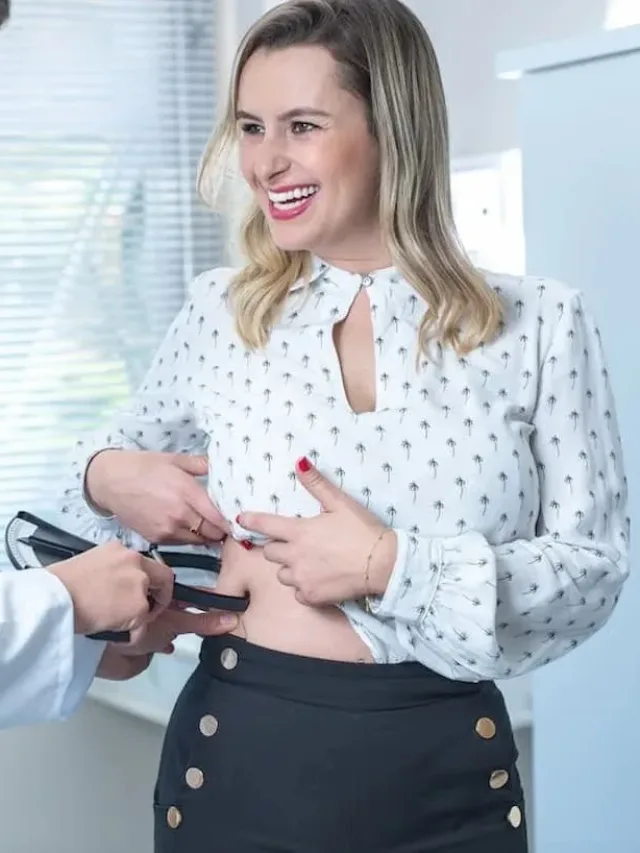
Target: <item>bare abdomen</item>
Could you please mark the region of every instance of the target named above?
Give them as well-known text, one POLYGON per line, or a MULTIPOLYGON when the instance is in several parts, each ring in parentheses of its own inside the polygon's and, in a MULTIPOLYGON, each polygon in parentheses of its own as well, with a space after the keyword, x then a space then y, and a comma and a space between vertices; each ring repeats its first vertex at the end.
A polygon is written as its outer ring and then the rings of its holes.
POLYGON ((281 584, 277 577, 277 565, 267 561, 258 547, 249 553, 232 539, 227 539, 222 550, 222 569, 217 586, 218 592, 235 595, 250 594, 249 608, 241 617, 241 624, 233 633, 257 645, 288 653, 325 659, 345 661, 371 661, 372 657, 368 648, 351 626, 344 614, 336 607, 319 608, 302 605, 296 600, 294 589, 281 584))

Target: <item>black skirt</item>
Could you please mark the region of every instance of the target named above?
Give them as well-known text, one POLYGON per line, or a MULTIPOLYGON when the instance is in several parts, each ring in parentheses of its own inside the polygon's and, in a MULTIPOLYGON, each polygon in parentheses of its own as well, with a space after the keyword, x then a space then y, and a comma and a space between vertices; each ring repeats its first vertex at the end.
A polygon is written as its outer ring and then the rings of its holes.
POLYGON ((522 791, 516 767, 516 747, 502 695, 490 681, 476 684, 451 681, 415 663, 388 665, 333 662, 274 652, 230 636, 204 640, 199 665, 178 700, 167 729, 155 793, 155 853, 527 853, 522 791))

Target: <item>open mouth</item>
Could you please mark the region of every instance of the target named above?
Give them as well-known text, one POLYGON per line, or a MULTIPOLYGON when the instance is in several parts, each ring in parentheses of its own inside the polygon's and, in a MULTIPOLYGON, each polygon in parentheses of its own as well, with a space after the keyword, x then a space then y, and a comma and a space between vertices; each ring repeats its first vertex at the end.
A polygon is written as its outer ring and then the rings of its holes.
POLYGON ((309 206, 314 197, 319 191, 319 187, 314 185, 308 185, 306 186, 300 186, 293 189, 280 192, 269 191, 268 196, 271 212, 274 214, 296 214, 301 212, 309 206))

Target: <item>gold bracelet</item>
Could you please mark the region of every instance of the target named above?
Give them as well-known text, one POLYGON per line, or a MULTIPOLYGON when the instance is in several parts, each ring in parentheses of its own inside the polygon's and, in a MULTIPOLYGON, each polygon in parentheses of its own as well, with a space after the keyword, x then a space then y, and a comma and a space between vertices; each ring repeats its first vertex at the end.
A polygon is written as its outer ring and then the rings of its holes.
POLYGON ((372 558, 377 546, 390 529, 389 527, 384 527, 373 544, 368 555, 366 562, 364 575, 365 585, 365 594, 364 599, 365 609, 367 612, 371 612, 369 601, 369 596, 371 595, 370 588, 370 571, 372 558))

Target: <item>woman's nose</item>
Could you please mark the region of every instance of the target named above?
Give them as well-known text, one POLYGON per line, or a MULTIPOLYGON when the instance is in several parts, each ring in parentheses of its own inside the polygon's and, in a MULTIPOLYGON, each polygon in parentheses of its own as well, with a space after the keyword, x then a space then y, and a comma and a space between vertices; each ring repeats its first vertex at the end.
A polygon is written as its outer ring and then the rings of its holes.
POLYGON ((290 164, 285 148, 279 140, 269 139, 265 137, 260 147, 260 151, 257 155, 255 165, 257 174, 262 182, 267 183, 287 171, 290 164))

